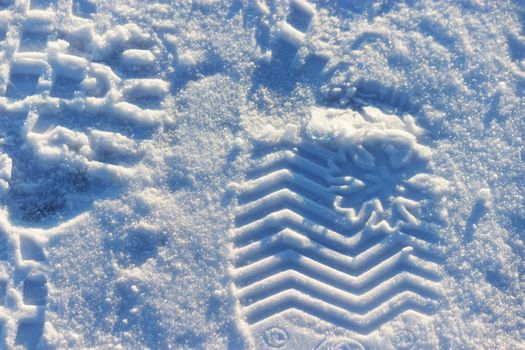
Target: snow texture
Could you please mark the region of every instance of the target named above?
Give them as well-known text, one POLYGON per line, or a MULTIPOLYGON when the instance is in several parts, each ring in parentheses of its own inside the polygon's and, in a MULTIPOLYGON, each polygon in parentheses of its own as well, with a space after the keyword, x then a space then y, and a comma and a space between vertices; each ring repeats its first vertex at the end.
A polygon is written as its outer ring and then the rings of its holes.
POLYGON ((0 349, 525 349, 525 118, 525 3, 515 0, 404 1, 386 0, 180 0, 0 0, 0 349))

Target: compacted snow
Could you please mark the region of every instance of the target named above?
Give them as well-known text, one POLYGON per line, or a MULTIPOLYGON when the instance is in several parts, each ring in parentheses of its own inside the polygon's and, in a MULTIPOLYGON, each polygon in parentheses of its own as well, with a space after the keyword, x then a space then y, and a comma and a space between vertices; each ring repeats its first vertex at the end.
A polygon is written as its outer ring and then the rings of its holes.
POLYGON ((0 0, 0 349, 525 349, 525 25, 525 5, 522 1, 266 0, 133 1, 129 0, 0 0))

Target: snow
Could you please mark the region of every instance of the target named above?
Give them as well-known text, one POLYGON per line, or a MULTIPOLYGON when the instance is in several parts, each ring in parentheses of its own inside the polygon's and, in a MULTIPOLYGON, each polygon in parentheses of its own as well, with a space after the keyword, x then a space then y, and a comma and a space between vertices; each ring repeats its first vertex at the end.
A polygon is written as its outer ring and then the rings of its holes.
POLYGON ((290 44, 296 47, 300 46, 304 39, 304 33, 294 28, 293 26, 286 22, 282 22, 278 24, 279 30, 279 34, 280 38, 281 38, 290 44))
POLYGON ((11 179, 12 173, 12 159, 8 156, 5 154, 0 154, 0 196, 4 196, 7 192, 9 188, 9 180, 11 179))
POLYGON ((134 95, 144 97, 163 97, 169 93, 169 83, 165 81, 158 79, 140 79, 135 80, 130 80, 126 81, 123 91, 124 94, 134 95))
POLYGON ((141 65, 139 66, 148 65, 154 63, 155 58, 153 54, 148 50, 143 50, 131 49, 123 52, 122 55, 122 59, 124 64, 135 65, 141 65))
POLYGON ((362 349, 525 349, 524 303, 525 159, 524 85, 525 79, 525 7, 520 1, 338 1, 316 0, 193 1, 79 0, 0 0, 0 319, 0 349, 362 349))

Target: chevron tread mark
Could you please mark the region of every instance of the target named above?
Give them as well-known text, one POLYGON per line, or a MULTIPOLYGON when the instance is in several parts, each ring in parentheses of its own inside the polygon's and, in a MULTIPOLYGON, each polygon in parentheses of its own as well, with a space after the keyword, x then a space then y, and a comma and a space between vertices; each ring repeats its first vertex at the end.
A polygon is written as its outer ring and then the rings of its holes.
MULTIPOLYGON (((268 152, 255 152, 245 180, 239 187, 234 227, 231 232, 233 248, 231 262, 234 291, 242 318, 250 328, 294 310, 362 335, 367 335, 407 311, 432 315, 440 305, 443 257, 437 248, 437 225, 425 216, 423 206, 432 201, 432 195, 417 189, 428 182, 426 149, 417 145, 397 144, 391 140, 371 137, 349 147, 335 147, 315 141, 306 141, 289 146, 273 147, 268 152)), ((371 109, 358 112, 366 118, 375 112, 371 109)))

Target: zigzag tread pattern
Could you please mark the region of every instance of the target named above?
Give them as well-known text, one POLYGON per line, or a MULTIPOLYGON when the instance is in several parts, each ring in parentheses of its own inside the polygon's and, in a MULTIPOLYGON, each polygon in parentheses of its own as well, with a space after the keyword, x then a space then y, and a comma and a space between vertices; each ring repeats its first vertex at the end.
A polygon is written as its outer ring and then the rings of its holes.
POLYGON ((433 247, 435 240, 433 236, 408 227, 392 233, 381 229, 371 229, 366 223, 371 215, 363 210, 353 220, 335 208, 337 190, 328 159, 337 159, 337 152, 305 141, 297 147, 269 152, 255 160, 255 164, 239 190, 235 226, 232 231, 233 249, 232 265, 234 289, 244 320, 253 326, 269 318, 294 309, 332 324, 346 328, 361 334, 368 334, 405 311, 410 310, 429 315, 439 306, 441 273, 440 266, 441 258, 433 247))

